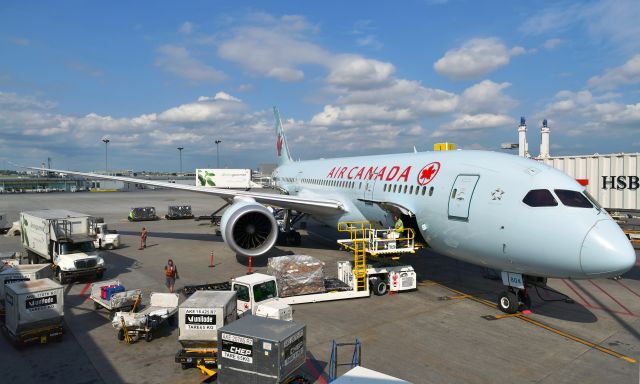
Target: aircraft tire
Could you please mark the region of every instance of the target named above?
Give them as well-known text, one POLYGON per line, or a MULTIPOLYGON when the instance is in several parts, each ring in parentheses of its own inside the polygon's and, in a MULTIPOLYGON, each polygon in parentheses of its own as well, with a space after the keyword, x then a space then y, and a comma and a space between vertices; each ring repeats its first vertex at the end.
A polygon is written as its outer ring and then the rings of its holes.
POLYGON ((512 314, 517 312, 519 305, 519 301, 517 296, 515 293, 508 291, 503 291, 498 298, 498 305, 500 310, 508 314, 512 314))

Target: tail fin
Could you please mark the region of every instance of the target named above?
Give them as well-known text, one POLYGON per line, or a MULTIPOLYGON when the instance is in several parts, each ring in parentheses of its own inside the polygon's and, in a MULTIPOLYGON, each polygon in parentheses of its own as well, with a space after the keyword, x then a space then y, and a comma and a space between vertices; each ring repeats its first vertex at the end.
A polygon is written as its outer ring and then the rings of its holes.
POLYGON ((292 160, 283 129, 281 121, 277 107, 273 107, 274 112, 277 140, 277 154, 278 166, 288 162, 292 161, 292 160))

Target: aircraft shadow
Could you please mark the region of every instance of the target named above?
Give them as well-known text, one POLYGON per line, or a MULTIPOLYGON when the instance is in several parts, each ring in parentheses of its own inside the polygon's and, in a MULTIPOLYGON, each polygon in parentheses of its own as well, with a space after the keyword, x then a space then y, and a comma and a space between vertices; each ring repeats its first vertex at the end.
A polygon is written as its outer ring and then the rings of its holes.
MULTIPOLYGON (((159 238, 164 238, 184 240, 211 241, 218 242, 222 242, 222 238, 213 234, 182 233, 174 232, 159 232, 155 231, 150 233, 147 242, 151 241, 154 237, 159 238)), ((119 231, 119 234, 131 236, 139 236, 141 234, 137 231, 119 231)))
MULTIPOLYGON (((431 250, 423 250, 414 255, 400 257, 400 261, 413 266, 420 282, 434 281, 452 289, 495 303, 497 312, 497 295, 504 290, 501 279, 494 274, 488 274, 486 269, 475 265, 441 255, 431 250)), ((532 311, 536 314, 546 317, 580 323, 593 323, 599 319, 587 308, 577 303, 568 303, 564 301, 564 296, 539 289, 540 295, 534 289, 529 292, 532 300, 532 311)), ((452 292, 451 296, 457 295, 452 292)))

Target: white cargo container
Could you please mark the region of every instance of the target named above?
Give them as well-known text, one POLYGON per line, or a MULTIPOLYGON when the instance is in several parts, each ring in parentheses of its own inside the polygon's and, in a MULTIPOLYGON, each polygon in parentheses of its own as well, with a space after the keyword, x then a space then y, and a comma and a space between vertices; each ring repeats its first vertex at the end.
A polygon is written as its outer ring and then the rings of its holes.
POLYGON ((30 265, 42 260, 53 263, 54 275, 59 282, 64 284, 68 279, 79 277, 94 276, 100 280, 105 270, 104 260, 97 254, 91 237, 92 229, 95 225, 95 220, 89 215, 66 210, 42 210, 38 211, 21 212, 20 219, 22 244, 27 251, 30 265))
POLYGON ((45 343, 50 337, 62 337, 62 324, 64 312, 64 298, 63 287, 51 279, 40 279, 40 280, 20 282, 7 285, 5 300, 5 324, 3 328, 11 339, 17 343, 38 342, 45 343))
POLYGON ((262 184, 254 183, 251 179, 251 169, 196 169, 196 186, 202 186, 218 188, 232 188, 237 189, 262 188, 262 184))
POLYGON ((217 342, 217 330, 227 324, 232 322, 237 319, 236 303, 237 304, 236 292, 230 291, 196 291, 186 300, 180 304, 178 313, 179 319, 179 341, 185 347, 202 347, 204 346, 215 347, 217 342))
POLYGON ((51 264, 21 264, 23 265, 18 265, 0 272, 0 301, 4 301, 5 297, 5 286, 9 284, 24 281, 30 281, 52 277, 52 271, 51 264))
POLYGON ((540 160, 546 164, 562 171, 586 185, 587 190, 604 208, 611 209, 640 210, 640 189, 638 184, 640 173, 640 163, 639 159, 640 153, 631 154, 620 154, 565 156, 556 156, 540 160))

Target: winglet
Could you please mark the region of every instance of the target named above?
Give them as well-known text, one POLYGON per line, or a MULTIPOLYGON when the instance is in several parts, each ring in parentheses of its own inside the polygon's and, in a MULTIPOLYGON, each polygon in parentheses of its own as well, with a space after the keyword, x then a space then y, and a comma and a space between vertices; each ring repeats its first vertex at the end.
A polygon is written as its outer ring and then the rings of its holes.
POLYGON ((278 165, 281 165, 285 163, 291 162, 292 160, 282 125, 278 109, 274 105, 273 109, 276 129, 276 133, 277 141, 276 140, 277 148, 277 155, 278 165))

